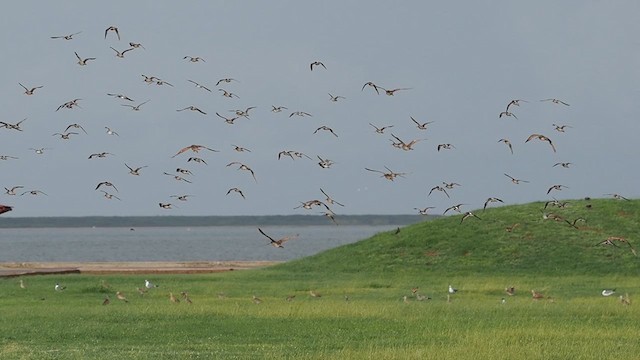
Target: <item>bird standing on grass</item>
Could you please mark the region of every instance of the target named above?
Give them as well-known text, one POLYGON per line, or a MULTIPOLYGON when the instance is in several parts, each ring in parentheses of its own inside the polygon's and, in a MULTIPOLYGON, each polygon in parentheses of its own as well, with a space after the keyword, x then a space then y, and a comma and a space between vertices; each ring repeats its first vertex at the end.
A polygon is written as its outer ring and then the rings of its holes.
POLYGON ((148 280, 145 280, 145 288, 149 289, 153 288, 157 288, 159 286, 152 283, 148 280))

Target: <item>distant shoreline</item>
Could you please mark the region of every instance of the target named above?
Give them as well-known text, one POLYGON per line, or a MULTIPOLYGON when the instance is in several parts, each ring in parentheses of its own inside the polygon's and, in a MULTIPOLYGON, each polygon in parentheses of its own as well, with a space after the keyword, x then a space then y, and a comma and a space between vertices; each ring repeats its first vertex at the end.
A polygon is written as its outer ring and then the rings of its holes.
MULTIPOLYGON (((127 227, 131 228, 142 227, 187 227, 210 226, 265 226, 270 225, 305 226, 309 225, 318 226, 326 225, 331 226, 336 226, 324 216, 318 215, 266 215, 264 216, 130 216, 97 216, 75 217, 0 217, 0 228, 60 228, 89 227, 127 227)), ((432 216, 412 215, 336 215, 336 220, 339 225, 369 225, 373 226, 386 225, 407 225, 434 218, 432 216)))

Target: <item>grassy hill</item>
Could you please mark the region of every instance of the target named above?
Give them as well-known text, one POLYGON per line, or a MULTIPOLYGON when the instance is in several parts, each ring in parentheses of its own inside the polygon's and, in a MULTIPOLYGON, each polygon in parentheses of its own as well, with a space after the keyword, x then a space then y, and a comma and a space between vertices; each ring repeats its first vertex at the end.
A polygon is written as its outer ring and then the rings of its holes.
POLYGON ((598 245, 610 236, 625 237, 634 248, 640 245, 640 200, 584 199, 570 201, 562 208, 542 202, 483 209, 473 211, 480 219, 470 217, 462 221, 462 213, 416 224, 401 229, 399 233, 392 232, 380 233, 369 239, 327 251, 317 255, 277 266, 266 270, 324 275, 328 274, 385 273, 428 273, 453 275, 488 274, 542 274, 549 275, 612 274, 617 273, 627 275, 640 274, 640 258, 634 255, 628 243, 614 242, 620 247, 598 245), (585 220, 576 222, 575 227, 570 224, 579 217, 585 220), (515 226, 510 232, 506 228, 515 226))

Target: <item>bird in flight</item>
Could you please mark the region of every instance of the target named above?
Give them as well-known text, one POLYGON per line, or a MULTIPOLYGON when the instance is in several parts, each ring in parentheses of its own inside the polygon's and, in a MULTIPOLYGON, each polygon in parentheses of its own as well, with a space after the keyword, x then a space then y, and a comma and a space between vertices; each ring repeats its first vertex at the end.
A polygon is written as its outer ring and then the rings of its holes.
POLYGON ((288 116, 290 117, 295 116, 293 115, 303 117, 308 116, 312 116, 312 115, 306 112, 300 111, 294 111, 288 116))
POLYGON ((447 144, 441 144, 437 145, 437 151, 440 151, 442 149, 451 149, 456 147, 449 143, 445 143, 447 144))
POLYGON ((508 112, 510 107, 513 106, 520 106, 520 102, 528 102, 528 101, 520 99, 513 99, 515 100, 511 100, 508 104, 505 111, 508 112))
POLYGON ((529 183, 529 181, 518 179, 515 178, 505 173, 503 174, 512 180, 511 181, 515 184, 518 184, 522 182, 523 183, 529 183))
POLYGON ((140 174, 140 170, 149 166, 143 166, 135 168, 130 167, 130 166, 125 163, 125 166, 129 169, 129 173, 132 175, 139 176, 140 174))
POLYGON ((246 165, 239 162, 234 161, 226 165, 228 167, 232 165, 239 165, 238 169, 236 170, 242 170, 249 171, 256 182, 257 182, 257 180, 254 172, 251 168, 246 165))
POLYGON ((444 192, 445 196, 446 195, 449 199, 450 197, 445 188, 438 185, 433 187, 428 194, 428 196, 435 190, 439 191, 444 192))
POLYGON ((193 196, 191 195, 186 194, 184 195, 172 195, 169 197, 175 198, 180 201, 188 201, 188 197, 193 196))
POLYGON ((321 188, 320 187, 320 191, 324 194, 326 198, 325 201, 330 204, 332 205, 335 204, 344 207, 344 205, 338 202, 333 199, 321 188))
POLYGON ((61 139, 65 140, 69 140, 71 135, 77 135, 80 133, 74 132, 66 132, 64 133, 55 133, 51 136, 60 136, 61 139))
POLYGON ((235 187, 232 187, 234 188, 230 188, 227 192, 226 195, 228 195, 232 192, 238 193, 244 199, 245 199, 245 195, 244 194, 239 188, 235 187))
POLYGON ((499 114, 499 118, 502 118, 503 116, 510 117, 515 117, 513 118, 517 119, 517 117, 516 115, 512 113, 507 111, 504 111, 499 114))
POLYGON ((93 57, 85 58, 84 59, 79 56, 77 52, 74 52, 78 60, 78 64, 82 66, 88 65, 87 64, 87 62, 92 60, 96 60, 97 59, 93 57))
POLYGON ((66 40, 72 40, 74 36, 81 33, 82 31, 74 33, 68 35, 56 36, 52 36, 49 38, 54 39, 61 39, 59 38, 66 40))
POLYGON ((559 191, 563 189, 561 188, 568 188, 568 187, 564 185, 559 184, 557 185, 553 185, 548 189, 547 194, 549 194, 552 190, 556 190, 559 191))
POLYGON ((77 98, 70 101, 66 102, 59 106, 56 110, 57 111, 63 108, 71 109, 74 107, 80 107, 77 102, 81 100, 82 99, 77 98))
POLYGON ((108 155, 113 155, 113 154, 106 152, 102 152, 100 153, 94 153, 89 156, 88 159, 97 158, 103 158, 107 156, 108 155))
POLYGON ((497 202, 504 203, 503 200, 500 199, 496 197, 489 197, 485 202, 483 208, 483 210, 485 210, 488 204, 491 203, 497 202))
POLYGON ((378 127, 370 123, 368 124, 374 127, 376 133, 383 134, 385 130, 394 126, 394 125, 385 126, 381 127, 378 127))
POLYGON ((611 196, 617 200, 623 200, 630 201, 629 199, 623 196, 616 193, 611 193, 613 194, 606 194, 604 195, 611 196))
POLYGON ((109 96, 111 96, 119 99, 133 102, 134 100, 125 95, 121 94, 109 93, 106 94, 109 96))
POLYGON ((310 70, 313 71, 315 65, 316 66, 321 66, 325 69, 327 69, 325 65, 321 62, 319 61, 315 61, 310 64, 310 70))
POLYGON ((334 163, 335 162, 329 159, 324 159, 317 155, 318 159, 320 160, 318 163, 318 165, 322 168, 330 168, 334 163))
POLYGON ((502 142, 506 144, 509 148, 512 154, 513 154, 513 150, 512 143, 507 139, 503 138, 498 141, 498 142, 502 142))
POLYGON ((26 119, 26 118, 22 120, 16 123, 17 124, 12 124, 0 121, 0 128, 6 128, 10 130, 12 130, 23 131, 21 127, 20 126, 26 119))
POLYGON ((551 140, 547 137, 545 135, 537 134, 534 133, 529 136, 525 142, 525 143, 528 142, 533 139, 537 139, 541 141, 545 141, 549 143, 552 148, 553 151, 556 152, 556 149, 551 140))
POLYGON ((25 91, 24 94, 29 95, 33 95, 35 90, 38 89, 42 88, 44 86, 37 86, 32 88, 28 88, 23 85, 24 84, 18 83, 25 91))
POLYGON ((428 210, 433 209, 435 209, 435 207, 427 207, 423 208, 414 208, 414 210, 417 210, 419 215, 428 215, 428 210))
POLYGON ((571 128, 571 126, 567 125, 562 125, 552 124, 552 125, 556 131, 561 132, 565 132, 566 127, 567 128, 571 128))
POLYGON ((569 106, 569 104, 563 101, 554 98, 551 98, 547 99, 539 100, 542 102, 550 101, 555 104, 561 104, 567 106, 569 106))
POLYGON ((222 79, 221 79, 217 81, 216 86, 220 86, 219 85, 221 82, 230 83, 233 81, 237 81, 236 82, 238 81, 232 78, 224 78, 222 79))
POLYGON ((17 195, 15 191, 19 189, 24 188, 24 186, 14 186, 10 189, 6 187, 4 188, 6 192, 5 193, 6 195, 10 195, 13 196, 17 195))
POLYGON ((400 173, 394 172, 387 167, 385 165, 384 168, 389 172, 386 172, 378 170, 373 169, 365 168, 365 170, 373 172, 377 172, 382 174, 381 178, 382 177, 383 177, 388 180, 392 181, 397 177, 405 177, 403 176, 407 174, 405 173, 400 173))
POLYGON ((98 183, 95 189, 96 190, 98 190, 102 185, 114 188, 117 192, 119 192, 118 190, 111 182, 107 181, 103 181, 103 182, 98 183))
POLYGON ((0 204, 0 214, 8 212, 13 210, 13 208, 12 206, 4 205, 0 204))
POLYGON ((203 58, 199 57, 186 56, 182 58, 184 59, 188 59, 191 62, 198 62, 203 61, 201 62, 206 62, 203 58))
POLYGON ((207 91, 211 92, 211 90, 205 86, 198 83, 192 80, 186 80, 194 84, 196 87, 197 88, 203 89, 207 91))
POLYGON ((187 110, 196 111, 204 115, 207 113, 194 106, 189 106, 184 108, 176 110, 176 111, 180 112, 181 111, 187 110))
POLYGON ((105 40, 106 39, 108 32, 111 31, 115 32, 115 33, 117 36, 118 40, 120 40, 120 37, 118 28, 114 26, 109 26, 109 27, 105 29, 104 36, 105 40))
POLYGON ((236 94, 228 91, 224 89, 218 89, 218 90, 223 92, 222 96, 229 98, 234 98, 232 97, 239 98, 236 94))
POLYGON ((34 195, 42 194, 46 196, 48 196, 49 195, 43 192, 44 191, 36 190, 28 190, 30 191, 26 191, 20 194, 22 196, 27 194, 36 196, 34 195))
POLYGON ((553 167, 560 166, 564 168, 569 168, 572 163, 570 162, 559 162, 555 164, 554 163, 553 167))
POLYGON ((278 113, 282 111, 283 110, 288 109, 287 107, 281 106, 276 106, 272 105, 272 109, 271 111, 275 113, 278 113))
POLYGON ((330 93, 329 92, 330 99, 332 102, 336 102, 340 99, 347 99, 343 96, 335 96, 330 93))
POLYGON ((473 217, 477 218, 477 219, 481 220, 481 218, 469 211, 467 213, 466 211, 464 215, 461 219, 460 225, 463 221, 468 218, 473 217))
POLYGON ((427 130, 427 125, 433 123, 433 121, 425 122, 426 123, 421 123, 416 120, 412 117, 410 115, 411 120, 415 123, 418 129, 423 130, 427 130))
POLYGON ((187 146, 179 150, 176 154, 172 156, 172 158, 177 156, 178 155, 190 150, 194 152, 194 153, 198 153, 200 150, 205 149, 214 152, 220 152, 217 150, 215 150, 207 147, 203 145, 198 145, 194 144, 194 145, 187 146))
POLYGON ((384 90, 386 95, 390 96, 394 96, 395 92, 400 91, 409 90, 412 88, 401 88, 389 89, 385 89, 381 87, 378 87, 383 90, 384 90))
POLYGON ((374 88, 374 89, 379 96, 379 89, 383 89, 372 82, 368 82, 364 84, 361 90, 361 91, 365 90, 363 89, 368 86, 374 88))
POLYGON ((118 200, 121 200, 118 196, 111 194, 103 190, 101 190, 104 194, 104 196, 105 198, 110 200, 114 198, 118 200))
POLYGON ((447 212, 451 210, 455 211, 459 213, 461 213, 460 207, 467 204, 456 204, 458 205, 454 205, 444 210, 443 215, 447 213, 447 212))
POLYGON ((284 237, 277 240, 268 235, 260 228, 258 228, 258 230, 263 236, 267 237, 270 241, 270 245, 275 247, 278 248, 284 248, 284 243, 299 236, 299 234, 298 234, 291 236, 284 237))
POLYGON ((338 135, 329 127, 323 125, 323 126, 318 127, 313 133, 314 134, 321 130, 327 131, 334 135, 336 137, 338 137, 338 135))
POLYGON ((106 127, 105 126, 107 136, 108 135, 112 135, 119 136, 119 134, 111 129, 112 128, 106 127))
POLYGON ((129 44, 132 48, 137 49, 137 48, 141 48, 146 50, 144 46, 140 43, 129 42, 129 44))
POLYGON ((129 51, 134 50, 134 48, 129 48, 122 51, 118 51, 118 50, 112 47, 109 47, 116 52, 116 54, 115 56, 119 58, 124 58, 125 53, 129 51))

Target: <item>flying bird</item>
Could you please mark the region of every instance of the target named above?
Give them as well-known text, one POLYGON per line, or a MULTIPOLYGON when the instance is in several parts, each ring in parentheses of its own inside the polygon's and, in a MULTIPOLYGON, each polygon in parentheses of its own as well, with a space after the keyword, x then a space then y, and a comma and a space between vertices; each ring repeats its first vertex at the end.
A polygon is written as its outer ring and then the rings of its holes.
POLYGON ((77 52, 74 52, 78 60, 78 64, 82 66, 88 65, 87 64, 87 62, 92 60, 96 60, 97 59, 93 57, 85 58, 84 59, 79 56, 77 52))
POLYGON ((385 126, 381 127, 378 127, 370 123, 368 124, 374 127, 376 133, 383 134, 385 130, 394 126, 394 125, 385 126))
POLYGON ((332 102, 336 102, 340 99, 347 99, 343 96, 335 96, 330 93, 329 92, 330 99, 332 102))
POLYGON ((409 90, 412 88, 401 88, 389 89, 385 89, 381 87, 378 87, 383 90, 384 90, 386 95, 390 96, 394 96, 395 92, 400 91, 409 90))
POLYGON ((106 39, 108 32, 111 31, 115 32, 115 33, 117 36, 118 40, 120 40, 120 37, 118 28, 114 26, 109 26, 109 27, 105 29, 104 34, 104 38, 106 39))
POLYGON ((234 161, 226 165, 228 167, 232 165, 239 165, 238 169, 236 170, 242 170, 249 171, 256 182, 257 182, 257 180, 254 172, 251 168, 246 165, 239 162, 234 161))
POLYGON ((235 187, 232 187, 234 188, 230 188, 227 192, 226 195, 228 195, 232 192, 239 193, 237 194, 241 195, 243 199, 245 199, 245 195, 244 194, 239 188, 235 187))
POLYGON ((515 117, 513 118, 517 119, 516 115, 510 112, 506 111, 499 113, 499 118, 502 118, 503 116, 510 117, 515 117))
POLYGON ((194 106, 189 106, 184 108, 176 110, 176 111, 180 112, 181 111, 187 110, 196 111, 204 115, 207 113, 194 106))
POLYGON ((134 48, 129 48, 122 51, 120 51, 112 47, 109 47, 116 52, 116 57, 120 58, 124 58, 125 53, 129 51, 134 50, 134 48))
POLYGON ((529 181, 518 179, 515 178, 505 173, 504 175, 511 179, 511 181, 515 184, 525 183, 529 183, 529 181))
POLYGON ((52 36, 49 38, 54 39, 61 39, 59 38, 66 40, 72 40, 74 36, 81 33, 82 31, 74 33, 68 35, 56 36, 52 36))
POLYGON ((109 93, 106 94, 109 96, 115 97, 119 99, 133 102, 134 100, 125 95, 121 94, 109 93))
POLYGON ((461 213, 460 207, 467 204, 456 204, 458 205, 454 205, 444 210, 443 215, 447 213, 447 212, 451 210, 455 211, 459 213, 461 213))
POLYGON ((44 86, 38 86, 30 88, 25 87, 25 86, 20 83, 17 83, 25 90, 24 94, 29 95, 33 95, 35 90, 38 89, 42 88, 44 86))
POLYGON ((556 149, 551 140, 547 137, 545 135, 537 134, 534 133, 529 136, 525 142, 525 143, 528 142, 533 139, 537 139, 541 141, 545 141, 549 143, 555 153, 556 151, 556 149))
POLYGON ((326 69, 327 69, 325 65, 321 62, 319 61, 315 61, 310 64, 310 70, 312 71, 315 65, 316 66, 321 66, 326 69))
POLYGON ((374 89, 379 96, 379 89, 383 89, 372 82, 368 82, 364 84, 361 90, 361 91, 365 90, 363 89, 368 86, 374 88, 374 89))
POLYGON ((496 197, 489 197, 485 202, 483 208, 483 210, 485 210, 488 204, 491 203, 498 202, 503 203, 503 200, 500 199, 496 197))
POLYGON ((203 145, 198 145, 194 144, 194 145, 187 146, 179 150, 176 154, 172 156, 172 158, 177 156, 178 155, 190 150, 194 152, 194 153, 198 153, 201 150, 205 149, 214 152, 220 152, 217 150, 215 150, 207 147, 203 145))
POLYGON ((312 133, 315 134, 321 130, 330 132, 332 134, 336 137, 338 137, 338 135, 329 127, 324 125, 319 127, 312 133))
POLYGON ((382 174, 381 177, 383 177, 388 180, 393 181, 397 177, 405 177, 403 176, 407 174, 405 173, 400 173, 394 172, 387 167, 385 165, 385 169, 389 172, 386 172, 378 170, 373 169, 365 168, 365 170, 373 172, 377 172, 382 174))
POLYGON ((204 89, 205 90, 211 92, 211 90, 205 86, 198 83, 192 80, 186 80, 194 84, 196 88, 204 89))
POLYGON ((466 211, 464 215, 461 219, 460 225, 466 219, 470 217, 474 217, 480 220, 481 220, 481 218, 469 211, 467 213, 466 211))
POLYGON ((563 101, 554 98, 551 98, 547 99, 539 100, 542 102, 550 101, 555 104, 561 104, 567 106, 569 106, 569 104, 563 101))
POLYGON ((424 122, 426 123, 421 123, 416 120, 412 117, 410 117, 412 121, 416 124, 417 128, 421 130, 427 130, 427 125, 428 125, 434 122, 435 121, 424 122))
POLYGON ((321 188, 320 187, 320 191, 324 194, 326 198, 325 201, 329 204, 333 205, 334 204, 344 207, 344 205, 338 202, 333 199, 321 188))
POLYGON ((13 210, 13 208, 12 206, 4 205, 0 204, 0 214, 2 214, 13 210))
POLYGON ((445 196, 446 195, 449 199, 450 197, 445 188, 438 185, 432 188, 428 194, 429 197, 434 190, 435 190, 439 191, 444 192, 445 196))
POLYGON ((284 248, 284 243, 299 236, 299 234, 298 234, 291 236, 284 237, 277 240, 268 235, 260 228, 258 228, 258 230, 263 236, 267 237, 270 241, 270 245, 271 245, 277 248, 284 248))
POLYGON ((186 56, 182 58, 184 59, 188 59, 190 62, 194 62, 192 63, 203 61, 201 62, 206 62, 203 58, 199 57, 186 56))
POLYGON ((129 173, 132 175, 139 176, 140 174, 140 170, 149 166, 143 166, 135 168, 130 167, 130 166, 125 163, 125 166, 129 169, 129 173))
POLYGON ((95 189, 96 190, 98 190, 101 186, 105 185, 103 186, 113 187, 116 191, 120 192, 118 190, 111 182, 107 181, 103 181, 103 182, 98 183, 95 189))

